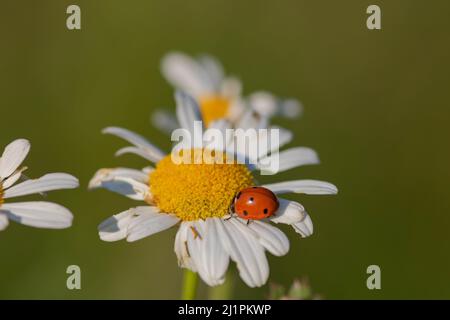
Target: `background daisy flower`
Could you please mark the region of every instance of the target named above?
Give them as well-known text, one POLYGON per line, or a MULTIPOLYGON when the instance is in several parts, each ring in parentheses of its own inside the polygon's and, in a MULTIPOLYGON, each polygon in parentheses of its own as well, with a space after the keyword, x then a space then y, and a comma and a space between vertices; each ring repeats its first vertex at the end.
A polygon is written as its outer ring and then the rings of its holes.
MULTIPOLYGON (((269 267, 265 250, 277 256, 285 255, 289 250, 289 242, 285 234, 270 223, 279 223, 288 224, 304 238, 313 233, 313 225, 310 217, 303 206, 297 202, 279 198, 279 207, 275 215, 261 221, 253 221, 248 224, 237 216, 229 214, 230 205, 235 195, 244 188, 257 185, 252 167, 242 164, 174 164, 171 158, 141 136, 122 128, 110 127, 103 130, 104 133, 113 134, 131 143, 133 146, 120 149, 116 154, 130 152, 139 155, 155 164, 157 167, 148 167, 142 170, 123 168, 100 169, 90 181, 89 188, 102 187, 121 194, 133 199, 142 201, 144 205, 131 208, 109 218, 99 225, 99 237, 105 241, 115 241, 123 239, 132 242, 170 228, 178 224, 179 226, 175 239, 174 248, 180 267, 185 268, 198 273, 205 283, 211 286, 222 284, 231 259, 236 263, 241 278, 250 287, 259 287, 266 283, 269 275, 269 267)), ((337 194, 337 187, 327 182, 312 180, 295 180, 263 185, 277 194, 295 193, 316 194, 337 194)), ((310 149, 292 149, 280 154, 280 172, 300 165, 318 163, 317 155, 310 149)), ((200 113, 194 100, 183 94, 177 94, 177 113, 179 122, 187 130, 191 129, 190 124, 194 120, 201 120, 200 113)), ((222 157, 229 156, 223 152, 222 157)))
POLYGON ((17 183, 23 177, 23 172, 27 167, 19 167, 27 155, 30 149, 30 144, 28 140, 22 139, 17 139, 6 146, 0 160, 0 230, 4 230, 8 225, 10 220, 26 225, 40 228, 61 229, 71 226, 73 217, 71 212, 64 207, 58 204, 49 202, 39 201, 16 202, 10 203, 9 200, 11 198, 55 190, 76 188, 79 184, 77 178, 65 173, 53 173, 47 174, 37 179, 32 179, 17 183))
MULTIPOLYGON (((161 72, 166 79, 175 89, 183 91, 195 98, 199 104, 203 120, 207 126, 217 119, 227 119, 236 127, 242 127, 242 123, 248 119, 241 119, 247 113, 260 117, 270 118, 277 115, 292 118, 297 117, 301 111, 301 105, 296 99, 281 99, 266 91, 256 92, 246 98, 242 96, 242 83, 235 77, 226 75, 220 62, 212 56, 203 55, 195 59, 185 54, 178 52, 171 52, 164 56, 161 63, 161 72)), ((167 111, 157 110, 152 117, 154 125, 163 131, 169 132, 178 127, 176 118, 167 111)))

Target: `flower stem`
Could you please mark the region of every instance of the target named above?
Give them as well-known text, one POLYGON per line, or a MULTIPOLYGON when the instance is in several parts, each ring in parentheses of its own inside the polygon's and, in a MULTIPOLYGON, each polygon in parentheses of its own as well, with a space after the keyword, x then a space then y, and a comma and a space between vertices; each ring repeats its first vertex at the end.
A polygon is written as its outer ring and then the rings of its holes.
POLYGON ((183 279, 182 297, 180 297, 184 300, 191 300, 195 299, 197 287, 198 279, 197 273, 195 273, 187 269, 185 269, 183 279))

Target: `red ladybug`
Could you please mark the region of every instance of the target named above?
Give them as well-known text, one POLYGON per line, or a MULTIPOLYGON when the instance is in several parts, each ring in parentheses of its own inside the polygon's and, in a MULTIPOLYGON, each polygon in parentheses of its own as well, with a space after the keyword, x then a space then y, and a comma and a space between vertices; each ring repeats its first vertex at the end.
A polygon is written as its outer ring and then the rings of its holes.
POLYGON ((236 195, 233 201, 234 212, 241 218, 248 220, 260 220, 274 215, 277 210, 279 206, 278 200, 275 194, 270 190, 266 188, 260 187, 250 187, 242 190, 236 195))

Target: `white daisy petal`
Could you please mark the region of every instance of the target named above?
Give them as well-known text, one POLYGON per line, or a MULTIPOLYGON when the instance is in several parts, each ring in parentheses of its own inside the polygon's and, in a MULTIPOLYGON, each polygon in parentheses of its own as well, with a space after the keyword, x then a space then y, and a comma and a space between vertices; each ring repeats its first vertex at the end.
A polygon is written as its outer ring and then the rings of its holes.
POLYGON ((263 185, 263 187, 269 189, 276 194, 293 193, 299 193, 316 195, 335 194, 338 192, 337 187, 332 184, 331 183, 317 180, 291 180, 293 181, 288 181, 270 184, 263 185))
POLYGON ((203 68, 205 74, 208 78, 208 80, 212 87, 216 90, 220 87, 222 82, 224 78, 224 71, 222 66, 217 59, 211 56, 207 55, 201 55, 198 60, 199 65, 203 68))
MULTIPOLYGON (((219 119, 221 120, 216 120, 211 122, 209 125, 208 129, 216 129, 220 131, 224 136, 225 134, 227 129, 231 129, 232 127, 230 122, 224 119, 219 119)), ((205 131, 207 131, 206 129, 205 131)))
POLYGON ((238 78, 234 77, 227 77, 222 80, 222 82, 220 86, 220 92, 223 96, 228 98, 232 100, 237 100, 241 96, 242 90, 242 84, 240 80, 238 78))
POLYGON ((18 169, 11 175, 2 183, 3 189, 7 189, 10 187, 20 179, 22 175, 22 172, 26 170, 27 168, 28 167, 23 167, 19 169, 18 169))
POLYGON ((155 170, 155 168, 151 166, 147 166, 147 167, 142 168, 142 172, 143 172, 147 175, 148 175, 155 170))
POLYGON ((254 93, 249 96, 248 100, 251 107, 260 114, 265 116, 270 117, 277 115, 282 116, 289 118, 295 118, 301 115, 302 110, 302 106, 300 102, 294 99, 280 99, 268 92, 263 91, 259 91, 254 93))
POLYGON ((131 223, 129 224, 128 231, 127 242, 133 242, 154 234, 167 229, 175 225, 180 220, 175 215, 163 213, 159 213, 157 207, 141 207, 139 214, 136 218, 132 219, 131 223))
POLYGON ((231 141, 233 137, 233 134, 227 134, 227 129, 231 129, 231 125, 229 121, 222 119, 221 120, 217 120, 210 123, 208 127, 204 132, 203 137, 204 145, 206 149, 224 151, 231 141), (216 133, 220 131, 221 135, 217 137, 216 133))
POLYGON ((6 146, 2 155, 0 159, 0 181, 9 176, 18 168, 23 161, 27 155, 30 149, 30 144, 28 140, 22 139, 17 139, 12 142, 6 146))
POLYGON ((109 218, 103 221, 98 227, 99 235, 101 240, 110 242, 125 239, 127 236, 128 231, 128 227, 133 217, 135 217, 137 214, 136 208, 131 208, 128 210, 124 211, 109 218))
POLYGON ((189 252, 200 276, 208 285, 213 286, 219 285, 223 283, 225 279, 225 275, 229 262, 229 257, 222 245, 218 232, 218 224, 222 224, 221 219, 215 218, 209 218, 205 221, 201 220, 193 222, 191 226, 192 232, 188 233, 187 237, 189 252))
POLYGON ((5 230, 8 226, 9 225, 9 221, 7 215, 0 210, 0 231, 1 231, 5 230))
POLYGON ((305 217, 302 221, 292 224, 292 226, 296 232, 300 234, 303 237, 307 237, 312 235, 313 233, 313 224, 311 219, 309 215, 306 213, 305 217))
POLYGON ((279 108, 279 114, 284 117, 293 119, 298 117, 301 116, 303 110, 303 106, 302 105, 298 100, 294 99, 286 99, 281 102, 279 108))
MULTIPOLYGON (((105 180, 101 181, 97 187, 101 187, 113 192, 123 195, 131 199, 141 201, 151 201, 151 195, 148 184, 142 183, 130 178, 120 177, 114 177, 109 180, 105 180)), ((93 186, 95 183, 91 181, 93 186)), ((92 178, 95 179, 96 177, 92 178)))
POLYGON ((55 203, 47 202, 18 202, 16 203, 7 203, 3 204, 0 210, 7 214, 8 218, 25 225, 41 228, 59 229, 71 227, 73 217, 71 212, 66 208, 55 203))
POLYGON ((71 175, 64 173, 51 173, 43 176, 37 179, 28 180, 24 182, 18 184, 4 191, 4 198, 8 198, 38 193, 55 190, 66 189, 71 189, 79 186, 78 179, 71 175))
POLYGON ((188 252, 193 263, 196 267, 197 271, 204 282, 211 286, 214 286, 212 279, 208 277, 206 263, 204 256, 204 250, 203 246, 204 242, 203 240, 206 236, 205 225, 204 227, 205 222, 202 220, 197 221, 192 221, 190 229, 187 233, 187 242, 188 252))
POLYGON ((252 143, 258 144, 258 149, 257 158, 259 159, 273 152, 278 152, 281 147, 291 141, 293 136, 292 132, 283 128, 275 126, 271 126, 267 131, 263 131, 259 132, 258 139, 252 143), (278 136, 272 136, 271 130, 278 130, 278 136))
POLYGON ((236 262, 239 273, 243 281, 250 287, 258 287, 265 284, 269 275, 269 268, 267 259, 262 246, 249 228, 234 218, 230 218, 229 220, 222 220, 222 224, 217 224, 220 238, 221 238, 223 246, 230 256, 232 260, 236 262))
POLYGON ((306 214, 306 212, 303 206, 297 202, 284 199, 278 197, 279 203, 279 207, 275 214, 269 218, 272 222, 277 223, 291 224, 302 221, 306 214))
POLYGON ((198 272, 194 262, 190 256, 187 245, 187 238, 189 233, 193 231, 189 228, 192 226, 192 222, 188 221, 182 221, 176 235, 174 245, 174 250, 177 256, 179 267, 186 268, 194 272, 198 272))
POLYGON ((194 121, 202 121, 202 117, 197 102, 191 96, 187 94, 182 91, 175 91, 176 108, 176 112, 178 121, 181 127, 188 130, 192 130, 194 121))
POLYGON ((278 144, 272 145, 270 151, 272 152, 278 149, 292 141, 293 136, 292 132, 284 128, 276 126, 271 126, 272 129, 278 129, 279 131, 279 139, 278 144))
POLYGON ((227 117, 230 121, 234 123, 238 123, 240 118, 244 115, 248 108, 244 101, 239 97, 235 97, 230 103, 229 107, 227 111, 227 117))
POLYGON ((255 220, 249 223, 248 226, 251 229, 256 233, 259 241, 269 252, 276 256, 282 256, 286 254, 289 250, 289 240, 283 232, 277 228, 270 225, 270 224, 255 220))
POLYGON ((90 181, 88 187, 90 189, 102 187, 102 182, 114 180, 117 178, 130 178, 141 183, 148 184, 149 182, 149 175, 140 170, 125 168, 117 167, 119 168, 105 168, 98 170, 90 181))
POLYGON ((209 78, 205 73, 205 71, 199 63, 190 57, 184 54, 176 52, 167 54, 162 60, 161 65, 161 71, 166 80, 176 87, 194 96, 198 96, 214 92, 213 84, 209 82, 209 78))
POLYGON ((145 138, 138 134, 123 128, 117 127, 107 127, 101 131, 106 134, 111 134, 121 138, 136 146, 137 148, 142 149, 149 158, 154 159, 153 162, 157 162, 162 159, 165 155, 161 150, 146 140, 145 138))
POLYGON ((312 149, 304 147, 295 147, 281 152, 277 155, 271 154, 270 156, 264 157, 259 161, 257 168, 262 168, 270 172, 271 170, 274 173, 285 171, 293 168, 305 165, 311 165, 319 163, 319 159, 317 153, 312 149), (278 155, 278 166, 274 166, 277 168, 267 167, 262 164, 276 163, 276 158, 278 155))
POLYGON ((165 133, 171 135, 172 131, 180 127, 178 122, 175 116, 171 113, 165 110, 157 110, 152 114, 151 119, 152 125, 157 128, 161 131, 165 133))
POLYGON ((129 146, 128 147, 124 147, 115 152, 115 156, 120 156, 126 154, 134 154, 139 156, 151 162, 156 163, 161 159, 154 157, 154 155, 149 153, 146 149, 142 149, 137 147, 129 146))
POLYGON ((251 94, 248 98, 250 106, 257 112, 262 116, 271 117, 277 113, 278 109, 277 100, 271 93, 263 91, 259 91, 251 94))
POLYGON ((259 114, 256 112, 252 110, 247 110, 242 116, 240 120, 238 122, 236 126, 237 128, 246 129, 260 129, 267 128, 268 126, 268 118, 259 114))

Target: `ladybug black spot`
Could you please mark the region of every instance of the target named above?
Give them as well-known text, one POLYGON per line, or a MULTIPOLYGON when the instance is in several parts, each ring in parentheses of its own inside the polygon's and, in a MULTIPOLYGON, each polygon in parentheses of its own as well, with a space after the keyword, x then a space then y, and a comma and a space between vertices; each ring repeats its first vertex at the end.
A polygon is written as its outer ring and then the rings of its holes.
POLYGON ((264 214, 268 214, 268 209, 266 208, 263 210, 264 214))
POLYGON ((245 210, 244 209, 243 213, 246 217, 248 214, 249 213, 245 210))
POLYGON ((253 202, 254 200, 253 196, 252 198, 251 196, 249 199, 250 202, 253 202))

